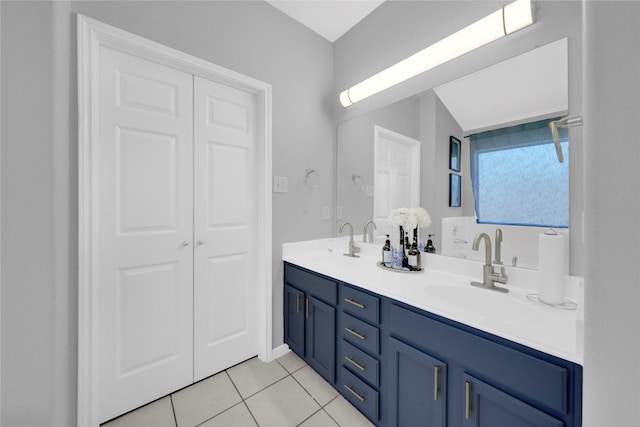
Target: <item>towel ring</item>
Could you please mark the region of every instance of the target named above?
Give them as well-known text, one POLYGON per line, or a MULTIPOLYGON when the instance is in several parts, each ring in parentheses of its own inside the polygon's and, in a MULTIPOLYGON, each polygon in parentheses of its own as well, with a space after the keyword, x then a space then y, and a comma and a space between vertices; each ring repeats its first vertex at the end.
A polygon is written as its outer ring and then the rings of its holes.
POLYGON ((306 186, 311 189, 317 189, 319 184, 319 180, 320 178, 318 172, 311 168, 307 168, 305 172, 305 176, 304 181, 306 186))

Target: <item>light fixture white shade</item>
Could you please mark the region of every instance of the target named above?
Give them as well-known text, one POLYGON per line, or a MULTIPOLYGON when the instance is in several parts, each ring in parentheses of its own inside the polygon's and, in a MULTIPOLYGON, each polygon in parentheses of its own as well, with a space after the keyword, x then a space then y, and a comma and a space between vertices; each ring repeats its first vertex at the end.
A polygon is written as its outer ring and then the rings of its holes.
POLYGON ((532 24, 533 20, 530 0, 518 0, 485 17, 386 69, 342 92, 339 97, 342 107, 348 107, 366 98, 473 50, 520 29, 532 24))

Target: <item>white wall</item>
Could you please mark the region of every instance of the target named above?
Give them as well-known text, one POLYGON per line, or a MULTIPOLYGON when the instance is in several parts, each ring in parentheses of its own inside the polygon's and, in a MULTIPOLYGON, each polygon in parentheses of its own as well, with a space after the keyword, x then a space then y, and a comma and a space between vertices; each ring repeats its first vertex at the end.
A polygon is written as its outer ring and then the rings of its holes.
POLYGON ((585 1, 585 50, 584 108, 586 253, 587 269, 585 277, 585 354, 584 377, 584 425, 590 427, 625 427, 638 426, 640 422, 640 263, 640 193, 639 189, 640 175, 640 39, 640 2, 585 1))
POLYGON ((332 45, 263 1, 160 1, 14 2, 1 1, 2 116, 1 210, 2 296, 1 302, 2 426, 68 426, 75 425, 77 352, 77 134, 76 17, 77 12, 269 83, 273 85, 273 174, 289 177, 290 193, 273 195, 273 249, 274 345, 282 344, 282 290, 281 243, 330 236, 330 222, 322 221, 322 207, 332 205, 334 126, 332 104, 328 97, 333 87, 332 45), (321 178, 319 189, 311 194, 299 186, 306 168, 316 168, 321 178))

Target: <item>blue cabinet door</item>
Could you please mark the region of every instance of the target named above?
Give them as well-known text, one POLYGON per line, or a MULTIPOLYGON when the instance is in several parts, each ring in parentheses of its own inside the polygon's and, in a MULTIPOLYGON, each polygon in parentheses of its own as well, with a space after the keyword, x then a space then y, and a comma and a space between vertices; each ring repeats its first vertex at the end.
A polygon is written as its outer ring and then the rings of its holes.
POLYGON ((336 336, 336 309, 312 296, 307 296, 306 308, 306 359, 307 363, 329 382, 335 384, 336 336))
POLYGON ((284 328, 284 341, 289 345, 290 349, 303 358, 305 357, 304 351, 305 347, 305 296, 303 292, 289 285, 285 285, 284 328))
POLYGON ((563 427, 564 423, 529 405, 467 374, 463 374, 464 385, 464 416, 463 427, 494 427, 498 426, 521 427, 563 427))
POLYGON ((446 364, 421 351, 394 338, 390 338, 388 371, 390 387, 387 403, 390 415, 389 420, 391 426, 406 427, 444 427, 446 422, 447 368, 446 364))

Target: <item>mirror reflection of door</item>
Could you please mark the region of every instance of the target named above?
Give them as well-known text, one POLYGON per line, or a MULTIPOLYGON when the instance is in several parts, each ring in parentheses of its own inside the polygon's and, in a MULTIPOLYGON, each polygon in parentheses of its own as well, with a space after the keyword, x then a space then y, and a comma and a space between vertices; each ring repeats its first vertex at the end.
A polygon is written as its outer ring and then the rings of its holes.
POLYGON ((378 234, 391 234, 391 229, 388 222, 388 215, 392 209, 403 207, 417 207, 421 204, 419 200, 420 190, 420 141, 376 125, 374 130, 374 220, 378 227, 378 234))

